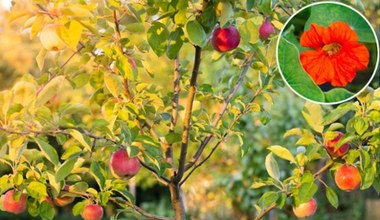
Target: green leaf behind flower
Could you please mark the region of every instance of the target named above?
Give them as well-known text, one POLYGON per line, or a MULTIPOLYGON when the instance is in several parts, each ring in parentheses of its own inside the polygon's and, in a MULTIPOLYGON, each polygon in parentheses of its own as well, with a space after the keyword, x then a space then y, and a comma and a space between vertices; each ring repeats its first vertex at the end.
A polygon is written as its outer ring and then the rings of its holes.
POLYGON ((372 43, 376 42, 375 37, 369 24, 365 21, 363 17, 356 12, 342 5, 330 3, 331 4, 322 4, 314 5, 311 9, 311 14, 305 25, 305 31, 309 30, 311 23, 315 23, 322 26, 327 27, 332 23, 336 21, 341 21, 345 22, 350 25, 350 27, 357 33, 360 42, 367 42, 372 43))
POLYGON ((299 57, 299 53, 296 46, 291 43, 282 37, 280 40, 278 47, 278 57, 279 65, 283 75, 290 87, 292 87, 296 92, 304 97, 314 101, 320 102, 324 102, 324 95, 320 88, 318 87, 304 70, 300 62, 299 57))

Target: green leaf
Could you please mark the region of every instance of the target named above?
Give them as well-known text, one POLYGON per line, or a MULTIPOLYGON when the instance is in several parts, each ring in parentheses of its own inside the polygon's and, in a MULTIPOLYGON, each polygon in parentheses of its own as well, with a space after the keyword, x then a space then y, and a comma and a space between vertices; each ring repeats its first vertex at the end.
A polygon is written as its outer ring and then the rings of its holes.
POLYGON ((279 196, 277 192, 270 191, 263 194, 258 201, 259 206, 264 209, 275 203, 278 200, 279 196))
POLYGON ((220 21, 220 26, 222 27, 226 25, 232 18, 233 20, 234 15, 234 11, 232 6, 230 2, 228 1, 220 1, 221 7, 220 21))
POLYGON ((268 146, 268 151, 269 150, 273 153, 281 158, 289 161, 293 163, 295 163, 295 159, 291 152, 286 148, 278 145, 274 145, 269 147, 268 146))
POLYGON ((169 37, 169 32, 164 24, 155 21, 149 29, 147 33, 148 42, 154 52, 157 56, 160 56, 164 54, 166 50, 168 37, 169 37))
POLYGON ((91 174, 95 179, 101 189, 103 189, 105 185, 105 176, 104 172, 100 166, 98 162, 92 162, 90 167, 91 173, 91 174))
POLYGON ((323 93, 325 96, 325 101, 328 103, 340 102, 341 101, 346 100, 354 96, 354 93, 351 92, 343 88, 335 88, 323 93))
POLYGON ((339 205, 339 200, 337 195, 333 189, 329 187, 326 187, 326 196, 328 200, 333 207, 337 209, 339 205))
POLYGON ((87 139, 89 138, 84 138, 87 136, 83 136, 82 133, 81 134, 78 130, 72 129, 68 129, 67 132, 82 145, 84 146, 84 147, 87 151, 91 151, 92 148, 89 142, 91 141, 87 139))
POLYGON ((71 172, 72 171, 77 160, 77 158, 73 158, 66 160, 64 163, 59 166, 56 172, 56 181, 61 181, 65 179, 71 172))
POLYGON ((251 187, 255 189, 261 188, 262 187, 267 186, 267 184, 263 182, 254 182, 251 187))
POLYGON ((72 210, 73 215, 76 216, 80 215, 83 211, 84 207, 89 203, 87 200, 84 200, 75 204, 72 210))
POLYGON ((273 153, 269 153, 266 157, 265 162, 265 166, 268 173, 270 177, 271 177, 278 180, 280 178, 280 174, 278 164, 274 157, 273 158, 273 153))
POLYGON ((57 166, 59 163, 58 155, 57 152, 54 147, 49 144, 41 139, 37 138, 33 138, 34 140, 37 144, 45 157, 51 162, 55 165, 57 166))
POLYGON ((135 204, 135 199, 131 193, 126 189, 116 188, 118 189, 114 189, 119 193, 126 199, 133 204, 135 204))
POLYGON ((292 44, 285 39, 281 38, 278 45, 278 49, 277 56, 278 54, 279 67, 285 80, 294 91, 300 95, 311 100, 319 102, 324 102, 324 95, 320 88, 315 84, 308 74, 304 71, 299 59, 300 56, 296 46, 292 44))
POLYGON ((307 182, 302 184, 299 190, 299 198, 300 204, 307 202, 311 199, 318 189, 318 187, 313 181, 311 182, 307 182))
POLYGON ((169 59, 175 59, 177 56, 183 44, 183 41, 184 33, 182 29, 183 28, 178 27, 175 31, 170 33, 166 55, 167 55, 169 59))
POLYGON ((361 172, 362 182, 360 188, 362 190, 368 189, 374 182, 375 181, 376 173, 376 163, 372 163, 371 167, 368 167, 370 168, 364 170, 364 172, 361 172))
POLYGON ((73 145, 75 146, 69 146, 64 152, 61 157, 62 160, 66 160, 70 158, 71 157, 77 156, 78 155, 82 153, 83 152, 81 148, 77 146, 73 145))
POLYGON ((182 138, 180 134, 176 133, 168 133, 165 137, 165 138, 168 143, 168 144, 172 144, 178 142, 180 142, 182 138))
POLYGON ((48 196, 46 185, 43 184, 43 183, 35 181, 34 181, 30 183, 29 183, 26 189, 29 195, 34 198, 37 199, 44 198, 42 197, 48 196))
POLYGON ((117 97, 122 93, 124 88, 123 86, 122 79, 120 76, 113 74, 105 73, 104 76, 104 82, 106 87, 113 97, 117 97))
POLYGON ((58 94, 60 86, 61 85, 64 83, 65 79, 65 77, 63 76, 56 76, 44 86, 42 90, 38 93, 36 101, 36 104, 35 104, 37 107, 43 105, 51 99, 54 95, 58 94))
POLYGON ((365 150, 364 149, 360 149, 359 151, 360 157, 360 166, 362 170, 363 170, 367 169, 370 165, 371 161, 369 153, 365 150))
POLYGON ((314 103, 308 102, 306 102, 304 107, 302 111, 302 114, 305 120, 310 127, 315 131, 322 134, 324 127, 322 124, 323 119, 322 116, 322 109, 320 105, 314 103))
POLYGON ((44 220, 50 220, 54 219, 55 215, 55 210, 54 208, 49 202, 45 201, 41 203, 39 207, 39 213, 40 217, 44 220))
POLYGON ((22 82, 18 82, 13 86, 12 90, 14 94, 13 101, 14 103, 18 103, 24 106, 28 106, 33 100, 35 98, 36 90, 35 85, 29 82, 21 81, 22 82))
POLYGON ((244 22, 238 27, 242 42, 242 43, 249 44, 254 44, 258 42, 259 40, 259 32, 257 26, 254 24, 253 19, 249 19, 244 22))
POLYGON ((360 116, 356 117, 355 116, 354 124, 354 128, 356 132, 360 135, 362 135, 368 130, 369 126, 369 125, 368 121, 364 119, 360 116))
POLYGON ((315 23, 322 26, 327 27, 332 23, 336 21, 341 21, 345 22, 355 31, 359 38, 359 41, 363 42, 367 42, 374 43, 375 41, 375 37, 370 26, 363 17, 353 10, 345 6, 338 4, 333 4, 322 4, 314 5, 311 9, 311 13, 309 18, 305 24, 305 31, 310 29, 311 23, 315 23))
POLYGON ((335 109, 332 110, 327 113, 329 114, 324 115, 323 121, 323 125, 328 125, 336 121, 342 117, 349 112, 349 111, 354 109, 354 107, 352 103, 346 103, 348 104, 343 104, 339 106, 335 109))
MULTIPOLYGON (((134 80, 135 78, 135 76, 132 65, 131 64, 130 58, 129 58, 123 54, 119 54, 116 59, 116 63, 115 64, 117 68, 120 72, 124 79, 134 80)), ((114 94, 113 92, 112 94, 114 94)))
POLYGON ((191 20, 187 22, 185 29, 188 37, 192 44, 202 47, 206 44, 207 40, 207 36, 201 24, 196 20, 191 20))

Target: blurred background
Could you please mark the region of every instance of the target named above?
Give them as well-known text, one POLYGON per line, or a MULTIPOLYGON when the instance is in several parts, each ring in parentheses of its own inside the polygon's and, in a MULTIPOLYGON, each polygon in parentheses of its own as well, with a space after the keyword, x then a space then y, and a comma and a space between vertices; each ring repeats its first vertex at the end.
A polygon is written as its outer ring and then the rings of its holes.
MULTIPOLYGON (((294 127, 307 127, 300 113, 305 102, 286 88, 282 88, 275 97, 270 111, 271 119, 265 126, 260 123, 257 115, 247 115, 238 126, 245 130, 243 150, 234 139, 229 140, 221 146, 213 157, 195 172, 183 186, 187 212, 191 215, 191 219, 217 219, 221 220, 228 219, 253 219, 255 212, 254 205, 267 188, 254 189, 251 186, 256 179, 265 179, 267 175, 264 165, 264 161, 267 154, 267 147, 275 144, 284 146, 295 152, 295 139, 282 137, 285 131, 294 127)), ((16 28, 21 24, 8 24, 5 18, 10 5, 8 0, 0 0, 0 90, 9 89, 18 78, 27 73, 37 77, 41 74, 37 67, 35 59, 40 47, 38 39, 31 41, 28 35, 16 28)), ((380 199, 374 190, 358 191, 348 193, 337 190, 340 201, 339 209, 335 209, 329 204, 321 187, 317 193, 318 209, 316 214, 311 219, 334 219, 339 220, 380 219, 380 199)), ((146 173, 135 178, 136 186, 137 205, 149 212, 165 216, 173 215, 168 191, 146 173)), ((380 0, 361 0, 366 10, 365 16, 369 19, 379 38, 380 34, 380 0)), ((294 219, 289 201, 283 210, 274 210, 266 219, 294 219)), ((211 66, 202 65, 203 70, 215 75, 221 72, 227 64, 222 59, 211 66)), ((158 61, 156 56, 151 55, 151 61, 159 71, 165 72, 172 63, 158 61)), ((71 213, 71 206, 59 209, 58 219, 74 218, 71 213)), ((14 216, 0 211, 0 219, 33 219, 26 214, 22 216, 14 216)), ((377 74, 371 83, 371 87, 378 88, 380 83, 379 69, 377 74)), ((324 177, 329 185, 337 189, 330 173, 326 173, 324 177)), ((291 167, 286 164, 280 164, 284 177, 291 171, 291 167)), ((199 80, 212 81, 213 77, 201 75, 199 80)), ((211 53, 204 56, 204 63, 211 62, 211 53)), ((28 7, 31 1, 17 0, 28 7)), ((352 4, 357 4, 357 0, 343 1, 352 4)), ((131 219, 131 217, 125 216, 118 219, 131 219)), ((313 164, 309 166, 319 166, 322 164, 313 164)), ((53 59, 46 64, 53 63, 53 59)), ((186 52, 182 56, 187 56, 186 52)))

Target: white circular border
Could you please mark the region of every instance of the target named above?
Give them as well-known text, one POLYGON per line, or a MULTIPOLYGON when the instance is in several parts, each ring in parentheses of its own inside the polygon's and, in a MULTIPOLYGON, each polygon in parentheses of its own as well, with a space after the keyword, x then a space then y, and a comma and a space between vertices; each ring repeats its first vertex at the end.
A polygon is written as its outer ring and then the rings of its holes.
POLYGON ((334 105, 342 103, 350 100, 354 98, 366 89, 373 79, 376 74, 379 63, 380 52, 379 41, 372 25, 365 16, 356 9, 351 6, 339 2, 329 1, 325 1, 321 2, 318 2, 310 4, 300 9, 296 12, 287 20, 279 34, 276 45, 276 60, 280 74, 282 78, 285 82, 288 87, 296 94, 300 97, 310 102, 311 102, 324 105, 334 105), (343 6, 350 9, 354 11, 364 19, 367 23, 371 29, 374 36, 377 47, 377 59, 374 70, 371 77, 368 81, 366 85, 358 92, 352 96, 346 99, 340 101, 334 102, 320 102, 313 100, 307 98, 300 94, 296 91, 289 85, 282 72, 280 64, 278 58, 278 51, 279 43, 286 26, 293 18, 295 16, 305 9, 306 9, 315 5, 319 5, 320 4, 334 4, 343 6))

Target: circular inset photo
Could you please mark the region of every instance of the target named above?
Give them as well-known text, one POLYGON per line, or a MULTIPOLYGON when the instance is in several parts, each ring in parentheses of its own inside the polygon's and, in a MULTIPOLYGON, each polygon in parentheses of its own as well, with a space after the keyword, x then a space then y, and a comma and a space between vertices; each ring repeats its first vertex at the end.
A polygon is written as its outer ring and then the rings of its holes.
POLYGON ((318 2, 303 8, 293 15, 286 23, 280 34, 277 44, 277 61, 281 75, 289 87, 297 94, 305 99, 322 104, 337 104, 348 100, 354 97, 367 87, 373 78, 375 74, 379 61, 379 43, 375 33, 368 20, 355 9, 342 3, 332 2, 318 2))

